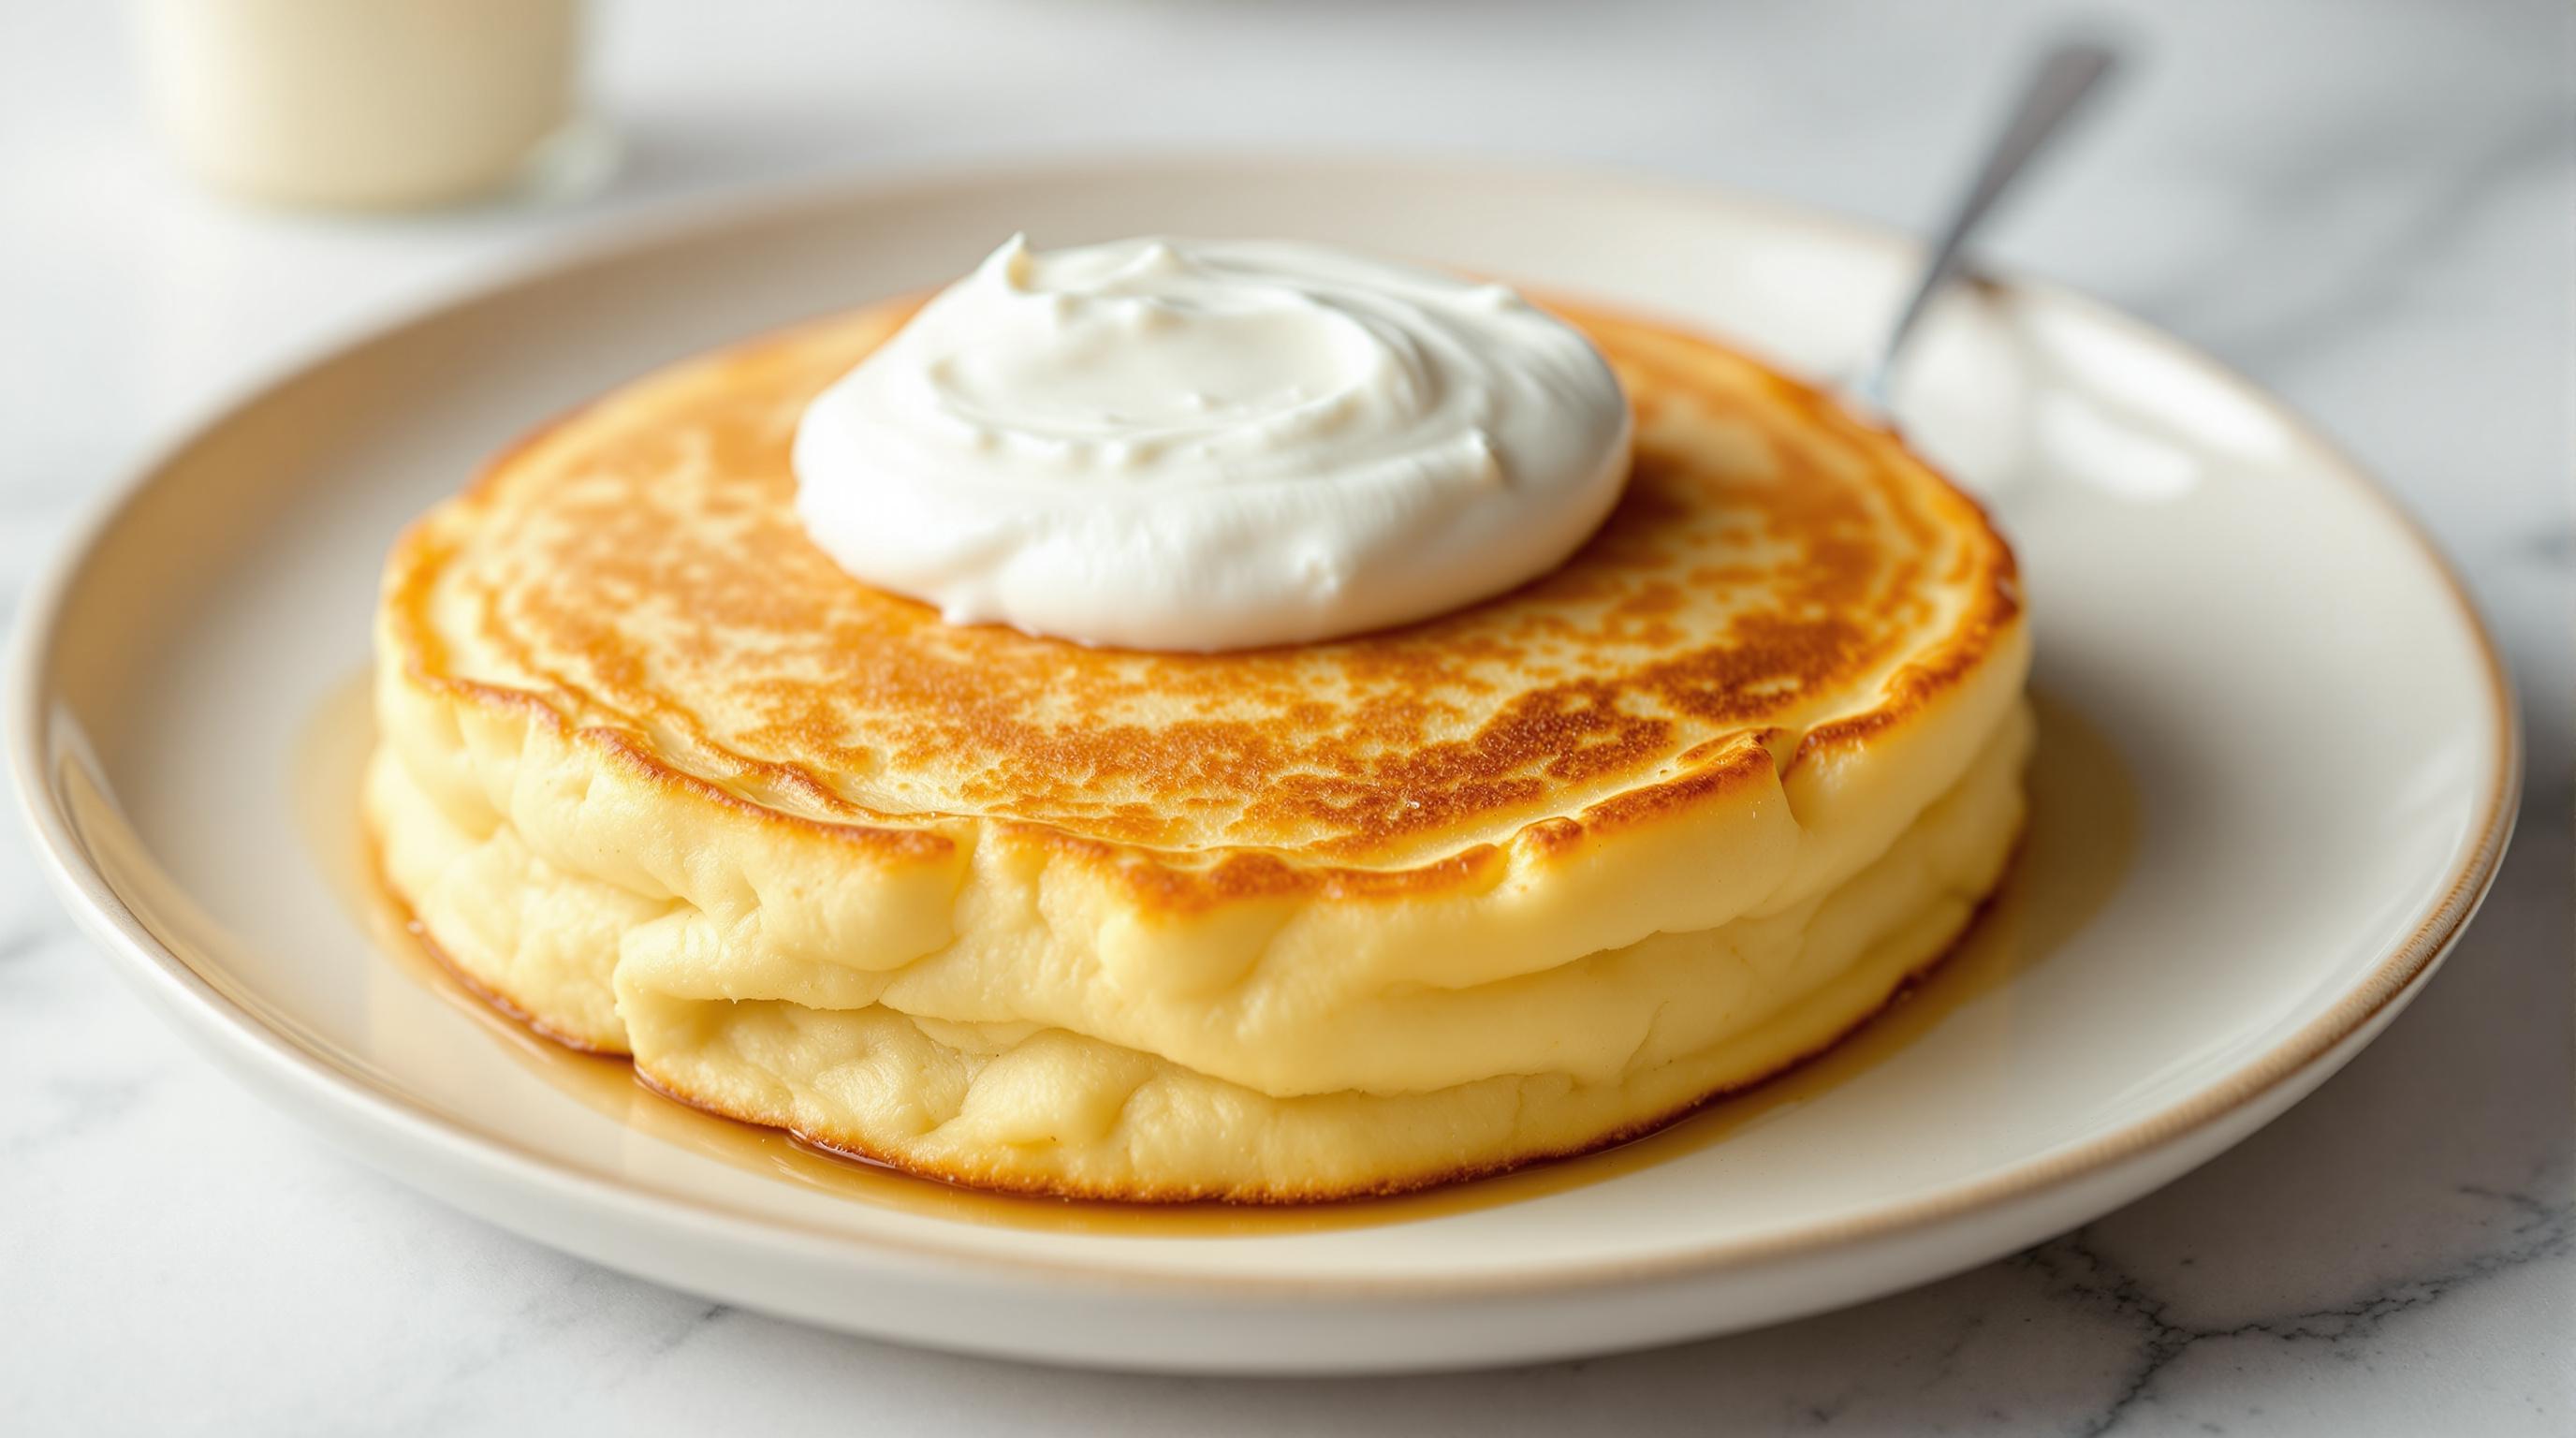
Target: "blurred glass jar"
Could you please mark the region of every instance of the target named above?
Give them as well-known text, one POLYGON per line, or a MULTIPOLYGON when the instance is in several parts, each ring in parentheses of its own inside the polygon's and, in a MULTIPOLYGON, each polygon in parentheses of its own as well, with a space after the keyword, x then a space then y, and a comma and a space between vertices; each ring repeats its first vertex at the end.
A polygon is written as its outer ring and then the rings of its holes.
POLYGON ((579 0, 143 0, 140 15, 149 94, 157 123, 192 171, 217 188, 266 202, 346 208, 424 207, 488 197, 527 183, 571 137, 579 119, 578 62, 581 22, 579 0))

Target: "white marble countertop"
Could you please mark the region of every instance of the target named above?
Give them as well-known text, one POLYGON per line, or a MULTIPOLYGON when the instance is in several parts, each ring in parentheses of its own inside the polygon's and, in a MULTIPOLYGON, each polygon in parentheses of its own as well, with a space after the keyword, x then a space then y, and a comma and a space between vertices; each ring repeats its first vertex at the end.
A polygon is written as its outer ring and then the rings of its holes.
MULTIPOLYGON (((879 1347, 709 1305, 562 1257, 457 1215, 339 1157, 214 1074, 117 985, 40 887, 13 827, 0 848, 0 1431, 193 1433, 806 1431, 1507 1432, 2561 1433, 2576 1430, 2576 933, 2570 905, 2576 355, 2576 39, 2563 3, 2210 2, 2126 7, 2146 65, 2068 163, 2000 227, 1997 258, 2086 287, 2218 353, 2284 393, 2390 480, 2461 563, 2521 675, 2531 753, 2522 833, 2486 910, 2437 982, 2376 1046, 2289 1116, 2210 1167, 2078 1233, 1926 1289, 1778 1329, 1664 1351, 1499 1374, 1299 1384, 1158 1379, 1063 1373, 879 1347)), ((965 155, 1234 144, 1523 154, 1670 171, 1908 224, 1940 204, 2049 6, 1544 2, 1488 6, 1008 0, 841 5, 624 0, 604 7, 594 89, 630 148, 620 180, 587 203, 396 222, 286 217, 225 209, 168 176, 138 121, 121 5, 0 8, 0 595, 13 594, 72 509, 167 426, 278 357, 464 282, 495 259, 683 195, 965 155)))

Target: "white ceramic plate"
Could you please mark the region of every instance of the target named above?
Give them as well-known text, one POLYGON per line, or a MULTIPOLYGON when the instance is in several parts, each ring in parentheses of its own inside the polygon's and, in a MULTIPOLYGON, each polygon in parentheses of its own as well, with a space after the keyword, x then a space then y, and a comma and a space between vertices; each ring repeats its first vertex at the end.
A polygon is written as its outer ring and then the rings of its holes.
POLYGON ((2020 283, 1963 290, 1940 310, 1899 404, 1923 444, 1990 496, 2022 551, 2060 770, 2107 742, 2139 800, 2132 837, 2119 788, 2048 779, 2020 902, 1992 927, 1985 976, 1938 982, 1846 1062, 1703 1120, 1654 1163, 1619 1162, 1374 1218, 1198 1231, 985 1221, 974 1204, 873 1201, 744 1167, 655 1113, 576 1092, 375 946, 315 858, 293 793, 314 788, 315 712, 364 665, 377 562, 397 528, 532 423, 649 367, 757 329, 948 278, 1017 227, 1052 245, 1147 230, 1294 235, 1414 254, 1700 323, 1809 373, 1848 372, 1896 298, 1909 247, 1838 222, 1629 178, 1402 165, 1163 162, 894 183, 696 221, 551 264, 330 353, 230 405, 124 486, 26 603, 11 690, 11 757, 43 854, 75 912, 169 1019, 252 1086, 359 1154, 474 1213, 592 1259, 731 1302, 896 1340, 1069 1362, 1173 1370, 1350 1371, 1497 1363, 1635 1346, 1771 1321, 1927 1281, 2061 1231, 2169 1180, 2254 1131, 2352 1057, 2424 982, 2488 884, 2509 831, 2518 745, 2499 663, 2441 560, 2355 468, 2258 391, 2174 342, 2071 294, 2020 283))

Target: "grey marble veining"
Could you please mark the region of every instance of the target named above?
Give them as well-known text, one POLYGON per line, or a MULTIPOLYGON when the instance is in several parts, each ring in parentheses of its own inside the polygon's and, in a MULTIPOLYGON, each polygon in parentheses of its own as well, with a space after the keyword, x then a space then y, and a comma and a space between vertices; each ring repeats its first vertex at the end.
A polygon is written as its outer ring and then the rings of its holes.
MULTIPOLYGON (((117 986, 44 893, 15 831, 0 840, 0 1431, 189 1433, 806 1431, 1087 1432, 2561 1433, 2576 1430, 2576 844, 2576 536, 2569 495, 2576 435, 2576 42, 2563 4, 2214 1, 2111 7, 2147 63, 2063 166, 2004 221, 1995 258, 2077 283, 2199 343, 2281 391, 2387 478, 2460 563, 2519 672, 2531 752, 2522 832, 2484 913, 2424 998, 2319 1094, 2215 1164, 2083 1230, 1951 1280, 1848 1311, 1706 1344, 1505 1373, 1319 1383, 1164 1380, 1068 1373, 897 1350, 769 1321, 629 1280, 482 1227, 337 1157, 218 1077, 117 986)), ((171 181, 139 128, 118 6, 8 6, 0 18, 0 605, 13 597, 75 506, 167 426, 276 360, 459 282, 507 254, 659 202, 765 181, 973 154, 1239 144, 1485 151, 1662 169, 1907 224, 1938 208, 2022 49, 2069 16, 2046 4, 1325 4, 995 0, 834 7, 627 0, 604 8, 597 90, 633 149, 619 185, 582 206, 393 223, 289 218, 225 210, 171 181)))

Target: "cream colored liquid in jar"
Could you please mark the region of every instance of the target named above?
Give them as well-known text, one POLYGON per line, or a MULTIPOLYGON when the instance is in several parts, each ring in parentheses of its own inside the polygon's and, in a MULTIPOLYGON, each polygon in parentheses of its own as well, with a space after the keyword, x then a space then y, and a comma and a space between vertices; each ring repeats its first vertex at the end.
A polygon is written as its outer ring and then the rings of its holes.
POLYGON ((217 188, 254 199, 288 204, 362 208, 428 207, 502 190, 527 171, 544 145, 570 125, 577 111, 578 0, 140 0, 141 37, 155 119, 192 171, 217 188))
POLYGON ((2138 792, 2115 746, 2079 712, 2042 694, 2035 696, 2040 730, 2028 778, 2029 818, 2015 868, 1957 945, 1931 970, 1842 1042, 1779 1075, 1708 1103, 1692 1115, 1642 1138, 1592 1153, 1408 1195, 1297 1206, 1159 1205, 1063 1200, 978 1191, 913 1176, 689 1107, 639 1082, 627 1060, 582 1053, 550 1041, 495 1007, 446 967, 409 927, 409 917, 382 885, 358 812, 358 784, 374 736, 364 676, 343 685, 313 718, 300 746, 294 805, 316 864, 387 957, 387 981, 423 984, 488 1033, 521 1065, 584 1106, 666 1143, 782 1181, 905 1212, 964 1222, 1104 1235, 1242 1237, 1410 1222, 1564 1192, 1710 1147, 1760 1121, 1806 1104, 1885 1062, 1980 998, 1992 995, 2076 935, 2119 889, 2134 856, 2139 820, 2138 792))

